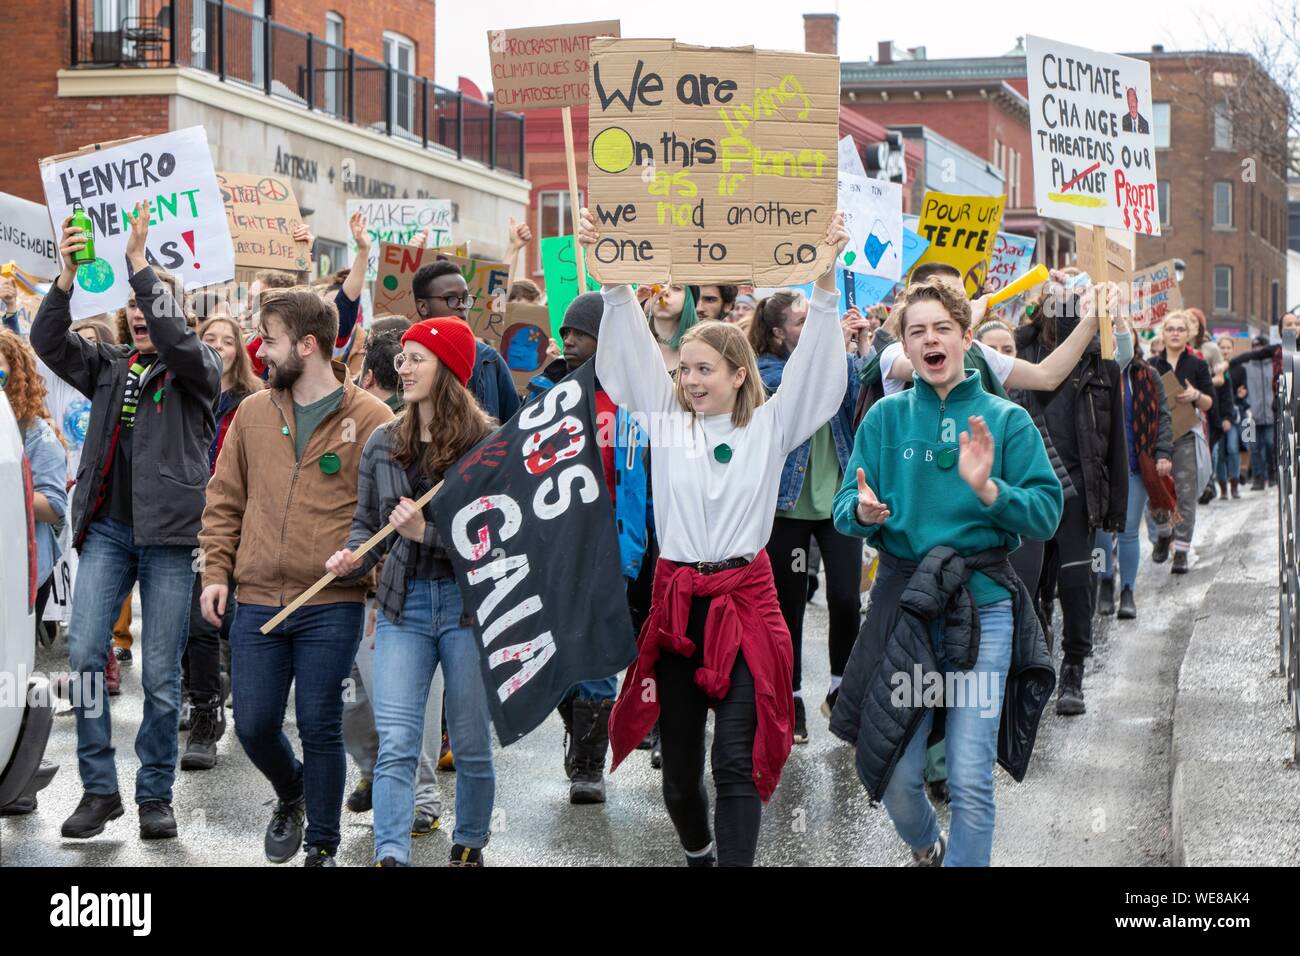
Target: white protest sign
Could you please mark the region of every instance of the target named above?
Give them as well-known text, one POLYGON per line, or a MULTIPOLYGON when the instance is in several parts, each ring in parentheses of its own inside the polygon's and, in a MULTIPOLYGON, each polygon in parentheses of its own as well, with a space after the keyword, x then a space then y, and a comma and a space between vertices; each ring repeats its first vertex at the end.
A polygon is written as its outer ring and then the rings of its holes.
POLYGON ((852 136, 845 136, 838 143, 838 167, 840 171, 864 178, 868 177, 859 152, 852 136))
POLYGON ((1142 60, 1093 51, 1029 35, 1026 40, 1035 199, 1038 215, 1156 236, 1160 235, 1154 139, 1151 128, 1153 113, 1149 64, 1142 60))
POLYGON ((74 320, 114 311, 125 305, 130 293, 125 249, 129 228, 128 216, 138 201, 149 201, 151 217, 146 252, 149 261, 181 278, 187 290, 234 279, 234 254, 221 192, 217 184, 204 127, 193 127, 101 148, 41 160, 43 184, 51 221, 60 225, 72 212, 74 200, 80 202, 93 224, 96 260, 79 267, 71 303, 74 320))
POLYGON ((61 271, 58 259, 58 244, 55 240, 47 209, 42 205, 5 193, 0 193, 0 262, 14 261, 18 267, 31 276, 42 279, 51 279, 61 271))
MULTIPOLYGON (((428 230, 425 248, 433 248, 452 244, 452 204, 450 200, 432 199, 353 199, 346 202, 349 221, 356 212, 364 213, 367 221, 367 232, 371 240, 366 282, 374 282, 378 273, 379 249, 381 242, 409 246, 411 238, 423 230, 428 230)), ((357 250, 355 242, 349 237, 349 255, 354 258, 357 250)))
POLYGON ((900 184, 855 175, 841 170, 838 176, 838 207, 844 214, 850 241, 839 259, 840 266, 853 272, 898 282, 902 274, 902 193, 900 184))

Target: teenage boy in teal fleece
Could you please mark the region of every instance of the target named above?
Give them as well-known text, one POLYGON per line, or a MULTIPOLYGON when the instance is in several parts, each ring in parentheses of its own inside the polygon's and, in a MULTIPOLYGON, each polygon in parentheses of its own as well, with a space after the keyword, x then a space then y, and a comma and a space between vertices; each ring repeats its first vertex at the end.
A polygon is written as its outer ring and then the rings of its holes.
MULTIPOLYGON (((834 508, 835 525, 843 533, 860 535, 882 553, 882 565, 921 561, 936 546, 948 546, 967 559, 990 549, 1015 550, 1022 536, 1045 540, 1055 532, 1063 507, 1062 492, 1037 429, 1024 408, 983 391, 978 372, 965 370, 962 355, 972 342, 969 302, 938 279, 908 287, 893 309, 895 330, 914 369, 915 387, 879 400, 862 421, 834 508)), ((948 699, 946 733, 952 812, 951 846, 943 839, 923 786, 925 746, 933 711, 909 738, 882 797, 900 836, 909 844, 918 865, 952 865, 987 865, 991 852, 994 815, 993 772, 1003 691, 1012 654, 1013 619, 1011 593, 983 573, 971 572, 967 585, 979 613, 979 640, 974 683, 982 699, 958 706, 948 699)), ((930 625, 937 659, 947 673, 956 670, 943 661, 943 621, 930 625)), ((895 601, 901 583, 877 580, 871 599, 888 590, 895 601)))

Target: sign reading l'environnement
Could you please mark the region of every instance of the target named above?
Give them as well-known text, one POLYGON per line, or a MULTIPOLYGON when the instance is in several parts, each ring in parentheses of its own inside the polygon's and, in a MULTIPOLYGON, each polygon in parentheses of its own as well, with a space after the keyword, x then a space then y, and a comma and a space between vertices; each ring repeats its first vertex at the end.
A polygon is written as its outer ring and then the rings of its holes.
POLYGON ((839 60, 831 56, 689 46, 666 40, 600 38, 591 43, 589 203, 601 237, 588 256, 588 270, 605 283, 664 281, 695 283, 744 282, 768 287, 806 283, 831 267, 834 254, 822 241, 837 206, 839 60))

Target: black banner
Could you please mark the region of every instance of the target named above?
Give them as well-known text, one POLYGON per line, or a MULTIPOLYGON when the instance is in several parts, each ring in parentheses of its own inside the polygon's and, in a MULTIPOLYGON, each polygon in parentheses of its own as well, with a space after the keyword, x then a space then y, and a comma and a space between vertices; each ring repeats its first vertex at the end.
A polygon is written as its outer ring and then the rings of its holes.
POLYGON ((590 362, 533 401, 450 469, 432 504, 468 610, 475 615, 491 715, 502 745, 513 743, 543 722, 574 683, 618 675, 636 655, 635 638, 627 606, 612 504, 605 481, 597 438, 594 362, 590 362))

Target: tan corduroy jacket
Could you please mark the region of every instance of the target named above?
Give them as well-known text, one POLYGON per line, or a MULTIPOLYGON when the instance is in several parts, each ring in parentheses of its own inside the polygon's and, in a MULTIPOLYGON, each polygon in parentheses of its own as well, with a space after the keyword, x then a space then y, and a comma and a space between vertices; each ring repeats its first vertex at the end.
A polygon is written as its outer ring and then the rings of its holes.
MULTIPOLYGON (((292 394, 286 390, 265 390, 246 398, 239 406, 208 484, 200 538, 203 586, 235 581, 237 600, 243 604, 283 608, 325 574, 325 560, 346 544, 357 499, 358 471, 362 452, 371 433, 394 416, 386 404, 352 384, 345 365, 336 361, 331 364, 345 391, 341 406, 323 420, 309 439, 300 462, 294 460, 295 430, 292 394)), ((310 600, 311 605, 364 600, 370 581, 365 578, 330 584, 310 600)))

